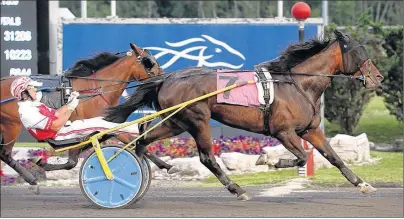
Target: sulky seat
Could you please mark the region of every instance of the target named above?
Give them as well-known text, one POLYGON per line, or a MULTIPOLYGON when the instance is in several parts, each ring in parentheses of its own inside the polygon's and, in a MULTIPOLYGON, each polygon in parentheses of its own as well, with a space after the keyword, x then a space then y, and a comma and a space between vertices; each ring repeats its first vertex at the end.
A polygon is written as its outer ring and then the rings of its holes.
MULTIPOLYGON (((45 140, 52 148, 57 149, 58 149, 70 146, 75 145, 88 140, 90 137, 100 132, 96 131, 87 136, 79 138, 75 138, 63 140, 59 140, 49 139, 45 140)), ((112 133, 104 135, 99 141, 100 143, 105 141, 113 137, 116 137, 116 134, 112 133)))
POLYGON ((46 141, 52 148, 57 149, 58 149, 74 145, 83 142, 83 138, 75 138, 71 139, 61 140, 47 139, 46 141))

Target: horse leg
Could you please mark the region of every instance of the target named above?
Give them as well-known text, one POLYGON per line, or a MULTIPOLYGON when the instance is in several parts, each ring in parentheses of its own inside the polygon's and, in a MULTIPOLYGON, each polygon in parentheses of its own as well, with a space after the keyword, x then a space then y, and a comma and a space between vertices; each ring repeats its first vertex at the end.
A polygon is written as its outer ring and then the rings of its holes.
POLYGON ((311 143, 315 147, 331 164, 339 169, 344 177, 355 186, 359 186, 362 193, 371 193, 377 190, 367 183, 362 180, 357 176, 346 166, 342 160, 336 153, 329 144, 321 129, 316 127, 315 129, 311 129, 301 137, 311 143))
MULTIPOLYGON (((29 190, 35 193, 35 194, 39 194, 39 187, 36 179, 33 175, 32 173, 31 173, 19 163, 15 160, 12 157, 12 149, 15 142, 16 141, 12 141, 17 138, 21 130, 21 124, 19 124, 19 128, 17 123, 17 125, 17 130, 15 127, 13 128, 8 129, 7 133, 1 133, 2 137, 1 145, 0 150, 0 159, 5 163, 11 167, 13 169, 29 184, 30 184, 29 190)), ((2 128, 4 128, 4 124, 3 123, 2 128)), ((6 129, 1 129, 4 130, 6 129)))
MULTIPOLYGON (((166 169, 169 174, 171 174, 179 171, 178 167, 173 169, 172 170, 173 166, 165 162, 159 158, 155 155, 148 151, 146 147, 138 147, 139 149, 135 152, 139 155, 142 154, 144 155, 151 161, 160 169, 166 169)), ((148 126, 150 125, 151 121, 150 122, 144 123, 140 125, 139 126, 139 131, 141 134, 145 132, 146 131, 148 126)), ((159 136, 163 136, 171 133, 170 132, 168 129, 159 129, 161 130, 157 130, 157 132, 167 132, 165 133, 154 133, 157 134, 159 136)), ((146 135, 145 138, 147 135, 146 133, 146 135)))
POLYGON ((247 201, 252 197, 243 189, 237 184, 230 179, 221 168, 216 161, 213 150, 212 145, 212 139, 210 133, 210 129, 209 120, 201 122, 198 121, 195 129, 191 129, 190 133, 194 138, 196 142, 201 163, 207 167, 218 179, 228 190, 232 194, 237 194, 237 199, 247 201))
POLYGON ((149 132, 144 138, 139 140, 137 146, 135 150, 136 154, 140 157, 144 155, 145 156, 151 161, 160 169, 166 169, 168 174, 172 174, 180 171, 180 169, 176 167, 165 162, 153 154, 148 151, 146 146, 152 142, 181 134, 183 130, 177 126, 173 124, 168 125, 170 124, 168 122, 164 122, 161 126, 157 127, 149 132))
MULTIPOLYGON (((174 173, 172 168, 173 166, 165 162, 159 158, 155 155, 149 152, 146 147, 138 146, 141 140, 142 139, 138 140, 137 146, 135 151, 138 157, 140 158, 144 155, 158 167, 161 169, 167 169, 168 173, 174 173)), ((128 134, 120 134, 115 137, 124 144, 127 144, 131 142, 136 138, 128 134)), ((140 129, 141 130, 140 133, 144 132, 140 129)), ((177 168, 176 171, 174 172, 178 172, 177 168)))
POLYGON ((158 157, 150 152, 146 149, 144 153, 143 153, 146 158, 147 158, 151 161, 160 169, 166 169, 167 171, 167 173, 172 174, 177 172, 180 170, 177 168, 173 168, 174 166, 170 164, 169 164, 162 160, 158 157))
POLYGON ((276 168, 286 168, 298 166, 304 166, 306 163, 308 158, 306 153, 301 145, 300 140, 300 138, 299 138, 294 130, 288 130, 286 131, 282 131, 277 134, 276 137, 283 145, 283 146, 297 157, 297 159, 279 159, 279 160, 275 165, 276 168))
POLYGON ((69 170, 77 166, 78 162, 79 155, 81 151, 80 148, 69 149, 68 160, 66 163, 62 164, 51 164, 47 163, 42 160, 42 157, 35 157, 28 159, 32 162, 37 165, 41 167, 46 171, 63 170, 69 170))

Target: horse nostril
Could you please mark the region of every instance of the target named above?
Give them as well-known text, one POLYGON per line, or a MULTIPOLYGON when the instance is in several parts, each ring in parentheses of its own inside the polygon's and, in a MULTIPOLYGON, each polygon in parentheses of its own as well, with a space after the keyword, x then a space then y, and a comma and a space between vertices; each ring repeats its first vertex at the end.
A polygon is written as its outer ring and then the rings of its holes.
POLYGON ((378 79, 381 81, 385 80, 383 79, 385 78, 381 75, 377 75, 378 79))

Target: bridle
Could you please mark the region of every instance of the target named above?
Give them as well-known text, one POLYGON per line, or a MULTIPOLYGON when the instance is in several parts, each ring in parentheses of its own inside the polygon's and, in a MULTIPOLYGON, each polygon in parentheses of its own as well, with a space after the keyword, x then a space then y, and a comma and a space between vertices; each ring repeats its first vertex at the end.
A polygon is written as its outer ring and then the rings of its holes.
POLYGON ((359 66, 358 64, 359 72, 361 73, 361 77, 363 77, 360 79, 365 87, 366 84, 366 77, 369 77, 369 79, 373 81, 373 80, 370 76, 371 72, 371 66, 372 62, 371 59, 367 59, 363 64, 359 66))
MULTIPOLYGON (((145 50, 147 54, 150 55, 150 52, 146 49, 142 49, 141 53, 140 54, 135 50, 133 50, 136 56, 136 61, 143 66, 144 70, 146 71, 149 76, 153 76, 157 75, 152 71, 152 69, 156 64, 156 63, 152 61, 149 57, 143 55, 145 52, 145 50)), ((159 68, 160 70, 160 67, 159 68)))
POLYGON ((369 58, 363 45, 356 45, 354 44, 357 42, 352 43, 355 45, 350 45, 349 44, 344 38, 344 40, 340 39, 337 38, 337 42, 339 43, 342 54, 342 59, 344 67, 344 73, 347 74, 351 73, 358 72, 361 74, 359 76, 358 73, 352 75, 362 82, 365 87, 366 83, 366 78, 369 77, 369 79, 373 81, 373 80, 370 75, 371 75, 371 68, 372 62, 370 58, 369 58), (350 52, 356 51, 358 50, 362 50, 362 51, 366 57, 363 57, 362 54, 359 54, 355 61, 357 67, 358 68, 353 71, 355 72, 347 72, 346 67, 345 58, 350 58, 348 57, 344 57, 350 52), (361 63, 359 63, 363 60, 365 60, 361 63))
MULTIPOLYGON (((83 97, 87 96, 90 97, 94 97, 100 95, 103 100, 111 107, 111 103, 105 98, 104 94, 110 92, 101 92, 103 91, 99 90, 105 87, 114 86, 125 83, 128 84, 131 82, 137 81, 141 81, 140 72, 137 78, 135 76, 134 80, 130 81, 117 81, 120 83, 106 86, 97 86, 96 80, 97 81, 110 81, 112 80, 97 79, 96 76, 96 72, 93 72, 91 78, 78 77, 76 78, 87 79, 92 80, 95 87, 93 88, 81 90, 80 92, 85 93, 91 93, 88 95, 83 95, 83 97)), ((143 48, 140 54, 135 50, 124 52, 119 52, 114 55, 126 54, 126 56, 132 56, 132 51, 135 53, 136 57, 136 62, 141 65, 142 65, 146 73, 148 74, 149 78, 157 76, 152 70, 156 63, 155 63, 148 57, 142 55, 146 52, 143 48)), ((147 54, 151 53, 146 50, 147 54)))
MULTIPOLYGON (((146 49, 142 49, 141 53, 139 53, 135 50, 129 51, 124 51, 116 53, 115 55, 126 54, 126 56, 132 56, 132 51, 135 53, 136 57, 136 62, 141 65, 142 65, 145 71, 149 76, 149 77, 156 76, 157 76, 152 70, 153 67, 155 66, 156 62, 154 62, 148 57, 142 55, 145 53, 150 54, 150 52, 146 49)), ((140 77, 140 71, 138 77, 139 79, 140 77)), ((159 69, 161 69, 160 66, 159 69)))

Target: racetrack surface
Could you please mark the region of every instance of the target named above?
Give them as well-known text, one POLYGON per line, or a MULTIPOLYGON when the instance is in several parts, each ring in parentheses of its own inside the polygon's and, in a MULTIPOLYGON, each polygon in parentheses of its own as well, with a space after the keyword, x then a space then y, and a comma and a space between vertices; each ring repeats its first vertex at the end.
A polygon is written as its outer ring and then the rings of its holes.
POLYGON ((33 195, 24 187, 1 187, 1 217, 403 217, 403 188, 379 188, 375 194, 361 194, 357 188, 341 188, 317 189, 307 188, 293 191, 289 194, 271 195, 267 191, 271 186, 248 186, 243 187, 254 196, 252 200, 245 202, 236 200, 235 196, 231 195, 224 188, 212 187, 165 187, 155 186, 152 182, 152 186, 144 198, 139 202, 126 209, 99 209, 95 207, 84 197, 79 188, 41 188, 41 195, 33 195))

